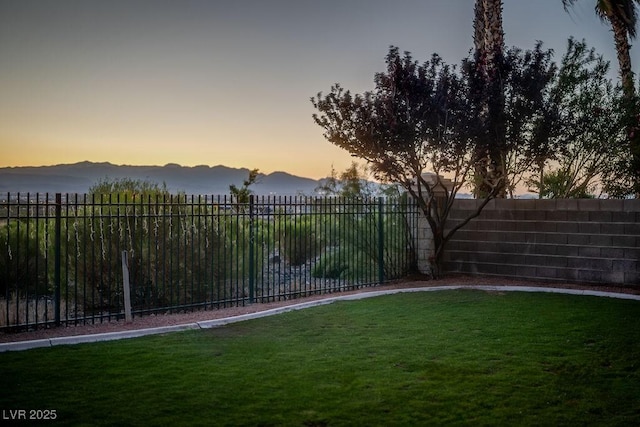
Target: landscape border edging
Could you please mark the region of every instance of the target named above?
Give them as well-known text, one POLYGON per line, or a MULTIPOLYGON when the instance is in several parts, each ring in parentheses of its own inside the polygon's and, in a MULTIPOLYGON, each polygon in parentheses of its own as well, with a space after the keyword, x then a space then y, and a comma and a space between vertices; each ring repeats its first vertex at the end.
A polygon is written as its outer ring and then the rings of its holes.
POLYGON ((352 301, 375 297, 402 293, 427 292, 466 289, 487 291, 530 292, 550 293, 614 298, 640 301, 640 295, 590 290, 522 286, 509 285, 503 286, 477 285, 447 285, 446 286, 420 287, 374 291, 348 295, 336 296, 314 301, 310 301, 242 315, 176 325, 124 331, 33 340, 4 343, 0 343, 0 353, 8 351, 20 351, 38 348, 126 339, 175 332, 198 329, 207 329, 219 327, 229 324, 325 305, 340 301, 352 301))

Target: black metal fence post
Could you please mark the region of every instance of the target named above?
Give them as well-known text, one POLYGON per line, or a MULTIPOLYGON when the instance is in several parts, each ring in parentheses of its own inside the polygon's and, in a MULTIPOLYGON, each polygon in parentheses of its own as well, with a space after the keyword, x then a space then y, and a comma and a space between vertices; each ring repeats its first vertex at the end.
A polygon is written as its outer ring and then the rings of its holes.
POLYGON ((256 277, 255 268, 254 249, 255 249, 254 208, 254 195, 250 195, 249 198, 249 303, 252 304, 255 302, 255 275, 256 277))
POLYGON ((61 229, 62 197, 61 193, 56 193, 55 200, 55 210, 54 253, 54 264, 55 308, 55 322, 56 326, 60 326, 61 308, 61 229))
POLYGON ((379 284, 383 284, 384 280, 384 227, 383 220, 384 222, 383 211, 383 198, 379 196, 378 201, 378 272, 379 284))

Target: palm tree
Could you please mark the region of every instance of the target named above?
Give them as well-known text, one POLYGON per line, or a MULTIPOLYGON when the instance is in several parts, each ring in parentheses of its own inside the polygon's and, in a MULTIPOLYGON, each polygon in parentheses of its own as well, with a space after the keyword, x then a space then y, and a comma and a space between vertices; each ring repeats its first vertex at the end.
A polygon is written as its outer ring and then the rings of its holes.
MULTIPOLYGON (((636 197, 640 197, 640 111, 636 94, 630 54, 631 42, 637 35, 636 28, 638 21, 637 5, 640 5, 640 0, 596 0, 595 11, 602 21, 609 23, 613 32, 619 66, 619 71, 623 92, 626 115, 626 122, 627 132, 632 158, 630 173, 634 180, 634 190, 636 197)), ((562 0, 565 11, 578 0, 562 0)))
POLYGON ((496 56, 502 56, 504 49, 504 36, 502 20, 502 0, 476 0, 475 7, 474 30, 474 41, 476 52, 486 59, 486 66, 490 69, 495 63, 496 56))
MULTIPOLYGON (((607 22, 611 25, 615 43, 621 81, 625 97, 632 98, 635 93, 634 80, 631 64, 630 51, 631 46, 629 42, 637 36, 636 29, 638 20, 637 9, 637 5, 640 5, 640 0, 596 0, 595 11, 602 21, 607 22)), ((562 0, 566 11, 571 6, 578 0, 562 0)))
POLYGON ((479 164, 476 170, 476 196, 484 197, 492 193, 498 197, 504 197, 506 193, 506 173, 505 169, 506 155, 504 151, 506 135, 506 130, 503 125, 504 109, 504 95, 502 74, 504 54, 504 35, 502 21, 502 0, 475 0, 474 37, 476 73, 484 83, 483 96, 481 100, 480 113, 486 132, 481 138, 479 146, 482 147, 479 156, 485 158, 488 164, 479 164))

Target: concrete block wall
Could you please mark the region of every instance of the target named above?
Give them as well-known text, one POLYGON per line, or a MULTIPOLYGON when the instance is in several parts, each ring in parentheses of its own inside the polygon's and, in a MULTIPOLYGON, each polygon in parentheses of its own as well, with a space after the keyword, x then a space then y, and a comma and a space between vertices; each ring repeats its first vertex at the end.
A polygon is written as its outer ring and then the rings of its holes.
MULTIPOLYGON (((501 199, 491 201, 478 217, 459 230, 449 242, 444 254, 444 271, 550 281, 575 281, 591 283, 608 283, 640 286, 640 200, 605 200, 579 199, 537 200, 501 199)), ((451 213, 448 227, 468 216, 480 202, 476 200, 457 200, 451 213)))

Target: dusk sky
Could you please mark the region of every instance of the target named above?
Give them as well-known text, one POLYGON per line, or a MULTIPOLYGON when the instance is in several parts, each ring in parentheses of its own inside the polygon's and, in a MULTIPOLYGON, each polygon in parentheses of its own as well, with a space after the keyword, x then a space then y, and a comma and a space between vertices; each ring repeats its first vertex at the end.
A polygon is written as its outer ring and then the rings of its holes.
MULTIPOLYGON (((328 175, 333 165, 339 172, 348 166, 353 158, 325 140, 311 116, 314 111, 309 98, 337 83, 358 93, 373 88, 373 73, 384 70, 384 58, 391 44, 412 52, 415 59, 423 61, 438 52, 448 63, 457 64, 472 50, 473 0, 236 0, 232 1, 200 0, 54 0, 0 0, 0 166, 33 166, 88 161, 135 165, 180 164, 258 168, 263 172, 283 171, 316 179, 328 175)), ((504 0, 505 44, 530 49, 538 39, 555 50, 558 62, 564 52, 568 36, 584 39, 612 62, 612 77, 617 79, 617 65, 611 31, 594 15, 594 0, 579 1, 569 14, 564 12, 561 0, 504 0)), ((640 53, 635 47, 631 53, 635 70, 639 70, 640 53)))

